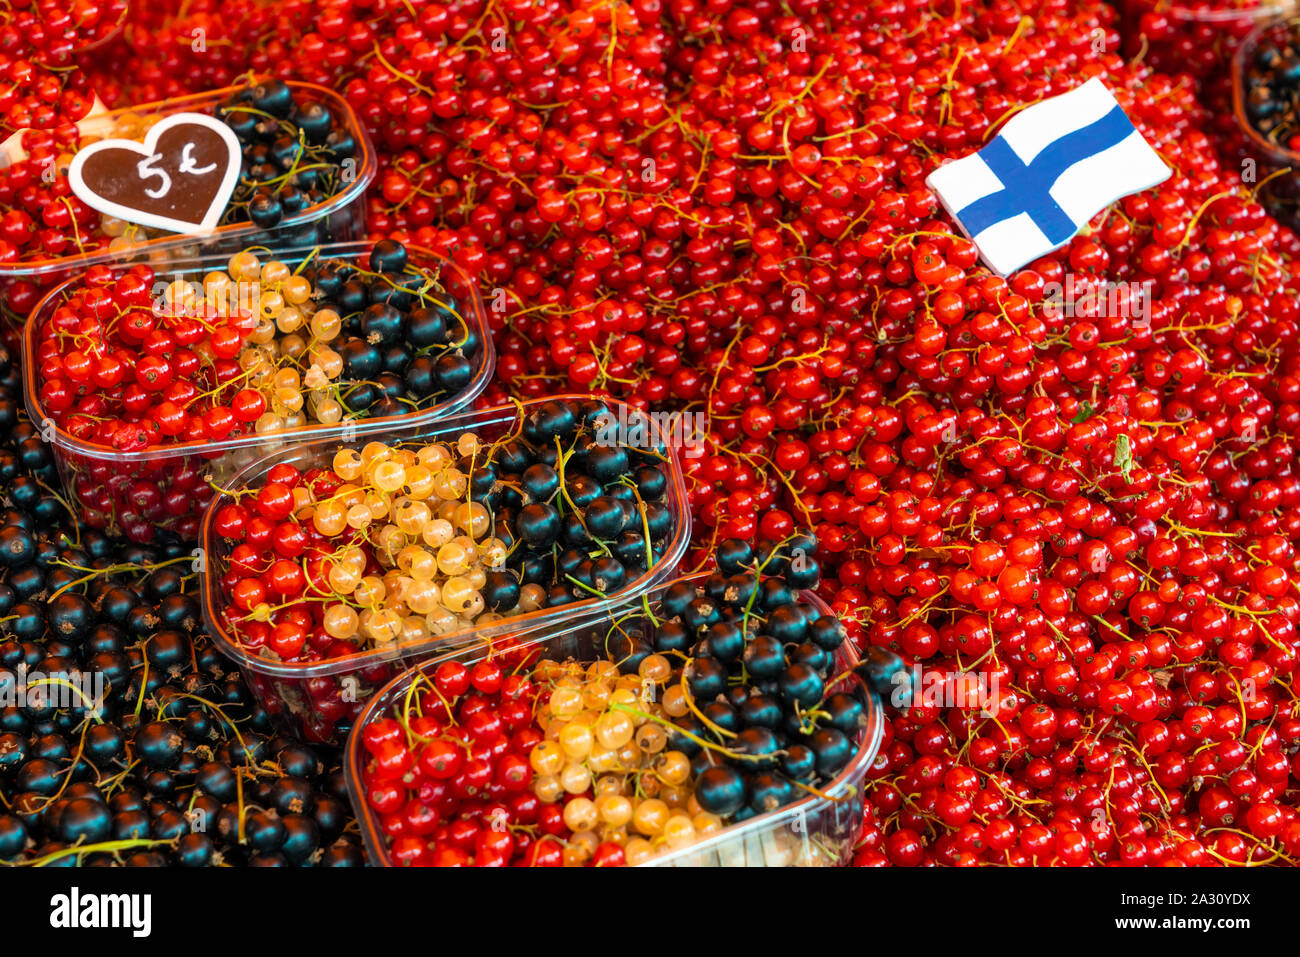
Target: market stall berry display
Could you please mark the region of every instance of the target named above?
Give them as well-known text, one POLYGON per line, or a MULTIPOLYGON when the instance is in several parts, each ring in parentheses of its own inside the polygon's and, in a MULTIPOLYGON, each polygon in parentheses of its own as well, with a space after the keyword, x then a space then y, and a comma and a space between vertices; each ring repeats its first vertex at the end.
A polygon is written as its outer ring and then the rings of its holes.
MULTIPOLYGON (((423 101, 454 114, 433 132, 391 123, 370 225, 432 237, 523 301, 499 321, 503 387, 528 395, 580 383, 658 404, 696 402, 710 414, 709 454, 686 461, 702 549, 724 537, 784 536, 799 522, 815 523, 833 602, 854 639, 894 648, 941 680, 958 673, 1014 691, 992 718, 939 694, 931 706, 898 714, 886 737, 860 863, 1121 863, 1283 861, 1300 849, 1289 787, 1295 731, 1287 693, 1272 679, 1292 667, 1294 601, 1277 586, 1293 576, 1291 375, 1295 312, 1289 269, 1297 245, 1242 188, 1240 162, 1222 163, 1191 85, 1120 60, 1113 10, 1102 4, 978 4, 932 10, 885 2, 782 9, 762 3, 716 12, 691 3, 619 28, 623 87, 607 100, 600 70, 613 27, 553 38, 540 21, 514 29, 500 67, 482 56, 482 96, 506 99, 514 136, 476 135, 494 122, 444 86, 423 101), (1138 126, 1180 171, 1163 187, 1121 202, 1068 246, 1004 281, 988 274, 921 184, 932 165, 976 150, 1010 111, 1072 87, 1090 75, 1102 76, 1138 126), (1267 776, 1240 774, 1237 812, 1259 802, 1261 831, 1236 834, 1198 805, 1205 772, 1224 786, 1259 739, 1267 776), (1223 762, 1182 733, 1189 708, 1237 708, 1244 667, 1252 668, 1256 718, 1214 727, 1223 762), (1079 290, 1120 283, 1116 308, 1053 308, 1051 287, 1073 277, 1079 290), (436 183, 470 184, 476 197, 497 196, 469 219, 456 199, 416 203, 436 183), (532 46, 570 50, 575 66, 530 70, 532 46), (1221 654, 1226 608, 1256 608, 1221 654), (578 98, 586 110, 529 111, 524 105, 578 98), (587 189, 593 170, 621 180, 612 194, 587 189), (817 39, 801 57, 789 49, 796 32, 817 39), (1249 489, 1262 481, 1266 514, 1257 514, 1249 489), (1087 823, 1097 806, 1111 812, 1100 832, 1087 823), (431 151, 444 160, 431 169, 413 160, 431 151), (1004 561, 968 562, 997 546, 1004 561), (481 164, 502 172, 487 186, 481 164)), ((438 54, 404 55, 396 38, 382 53, 394 69, 435 84, 463 57, 458 35, 419 30, 438 54)), ((378 62, 350 88, 383 116, 390 100, 424 96, 378 62)))
MULTIPOLYGON (((1300 855, 1296 759, 1300 730, 1290 686, 1296 663, 1297 411, 1297 236, 1262 204, 1267 169, 1245 166, 1220 87, 1229 52, 1263 3, 1125 3, 1140 25, 1098 0, 652 2, 450 0, 415 8, 390 0, 256 1, 197 2, 178 13, 135 5, 111 53, 45 68, 45 41, 8 29, 0 53, 13 92, 0 93, 5 118, 64 137, 97 90, 111 107, 213 86, 245 68, 336 88, 376 140, 380 172, 366 200, 369 231, 446 255, 481 283, 500 360, 485 402, 592 390, 649 410, 699 415, 702 454, 685 459, 696 547, 688 564, 705 568, 725 538, 780 540, 803 526, 815 531, 824 594, 857 646, 894 649, 934 692, 890 709, 857 864, 1291 865, 1300 855), (1011 114, 1098 76, 1175 175, 1104 212, 1065 246, 1005 279, 990 275, 923 184, 936 165, 981 149, 1011 114), (1229 28, 1175 25, 1164 7, 1228 16, 1229 28), (185 47, 195 27, 219 41, 203 54, 185 47)), ((8 304, 24 314, 37 298, 26 288, 8 304)))

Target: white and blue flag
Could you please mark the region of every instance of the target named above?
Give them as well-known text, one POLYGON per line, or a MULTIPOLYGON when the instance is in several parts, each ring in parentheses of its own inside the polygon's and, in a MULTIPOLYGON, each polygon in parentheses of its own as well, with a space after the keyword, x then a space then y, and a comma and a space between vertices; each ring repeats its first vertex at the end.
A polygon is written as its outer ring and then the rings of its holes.
POLYGON ((998 134, 980 151, 935 169, 925 182, 978 249, 985 263, 1003 277, 1066 243, 1097 213, 1122 197, 1159 185, 1172 172, 1136 129, 1108 89, 1095 78, 1068 92, 1025 109, 1007 122, 998 134))

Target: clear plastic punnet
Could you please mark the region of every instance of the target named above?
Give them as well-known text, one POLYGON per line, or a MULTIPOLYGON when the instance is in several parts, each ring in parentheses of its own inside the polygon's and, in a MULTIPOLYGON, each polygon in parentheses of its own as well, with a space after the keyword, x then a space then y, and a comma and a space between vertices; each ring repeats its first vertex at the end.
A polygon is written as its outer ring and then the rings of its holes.
MULTIPOLYGON (((603 598, 590 598, 499 619, 405 644, 398 643, 317 662, 295 662, 272 659, 241 643, 227 615, 233 600, 223 581, 232 546, 214 532, 214 516, 229 500, 224 494, 212 502, 205 515, 201 542, 204 570, 200 577, 202 609, 209 634, 220 650, 238 664, 254 694, 283 729, 313 741, 341 741, 340 726, 349 727, 370 697, 395 675, 424 660, 457 649, 486 649, 495 640, 504 638, 538 640, 567 631, 576 622, 605 619, 611 610, 625 605, 674 577, 689 545, 691 522, 685 483, 677 452, 653 419, 647 418, 651 439, 662 441, 669 452, 663 466, 668 481, 663 502, 671 517, 671 530, 660 555, 649 569, 603 598)), ((583 401, 593 396, 565 395, 464 413, 429 424, 387 429, 346 443, 333 439, 294 446, 264 457, 232 478, 230 488, 258 488, 272 467, 287 462, 300 470, 328 466, 338 448, 374 441, 399 444, 452 440, 470 431, 487 442, 513 431, 531 407, 544 401, 583 401)), ((614 416, 636 415, 621 403, 604 399, 614 416)))
MULTIPOLYGON (((342 187, 334 194, 287 216, 275 227, 265 229, 248 222, 225 224, 204 235, 165 233, 141 240, 121 249, 79 249, 60 255, 0 262, 0 301, 13 311, 12 302, 30 298, 34 289, 43 292, 60 283, 74 278, 91 265, 131 262, 165 263, 217 253, 231 253, 250 246, 294 247, 363 239, 365 235, 365 191, 377 172, 377 159, 371 140, 346 100, 334 91, 312 84, 288 81, 297 102, 324 104, 355 145, 355 155, 342 161, 342 187)), ((127 115, 163 117, 179 113, 214 113, 218 105, 247 85, 240 85, 102 112, 83 120, 79 126, 100 136, 108 135, 119 118, 127 115)))
POLYGON ((1233 59, 1232 72, 1233 111, 1238 129, 1245 142, 1248 156, 1255 162, 1254 179, 1258 200, 1273 216, 1292 229, 1300 228, 1300 152, 1266 138, 1251 121, 1248 110, 1250 64, 1263 44, 1274 41, 1280 49, 1291 45, 1291 38, 1298 28, 1295 21, 1280 21, 1262 25, 1248 36, 1237 49, 1233 59))
MULTIPOLYGON (((137 541, 196 540, 203 509, 216 493, 212 485, 219 485, 257 459, 291 445, 319 440, 336 442, 366 439, 395 428, 427 429, 442 419, 469 408, 491 380, 496 360, 483 306, 474 283, 457 266, 418 247, 407 247, 411 264, 429 272, 456 298, 459 317, 478 344, 468 355, 472 376, 462 388, 425 408, 395 416, 347 419, 335 425, 307 424, 293 428, 216 440, 163 444, 136 451, 123 451, 72 436, 49 417, 39 394, 42 382, 36 351, 41 327, 80 285, 80 280, 70 281, 50 292, 29 317, 23 335, 24 395, 29 416, 52 447, 68 501, 90 525, 137 541), (185 496, 167 495, 176 488, 189 493, 185 496)), ((309 258, 362 262, 372 244, 355 242, 276 251, 275 258, 294 267, 309 258)), ((221 254, 155 267, 159 282, 200 281, 208 271, 226 266, 228 256, 221 254)))
MULTIPOLYGON (((660 867, 820 867, 848 865, 863 824, 867 775, 882 740, 885 717, 881 706, 874 694, 867 694, 867 721, 859 734, 856 752, 839 775, 816 795, 810 795, 786 806, 727 827, 707 839, 675 851, 663 853, 639 866, 660 867)), ((404 699, 412 683, 422 674, 431 674, 443 661, 456 660, 470 665, 489 655, 489 647, 482 645, 441 655, 394 679, 373 697, 358 719, 348 742, 344 765, 347 789, 372 866, 393 866, 376 814, 366 802, 363 791, 363 773, 367 755, 361 740, 362 728, 384 716, 404 699)), ((607 641, 619 629, 633 636, 646 633, 652 626, 645 613, 646 604, 637 601, 606 610, 600 617, 572 624, 560 632, 525 643, 530 658, 590 661, 606 656, 607 641)), ((847 671, 859 662, 858 652, 848 640, 835 657, 838 668, 847 671)), ((799 595, 828 616, 834 612, 812 591, 799 595)), ((651 608, 671 582, 665 582, 643 596, 651 608)), ((704 581, 706 573, 682 579, 704 581)), ((848 680, 862 685, 862 678, 852 674, 848 680)))

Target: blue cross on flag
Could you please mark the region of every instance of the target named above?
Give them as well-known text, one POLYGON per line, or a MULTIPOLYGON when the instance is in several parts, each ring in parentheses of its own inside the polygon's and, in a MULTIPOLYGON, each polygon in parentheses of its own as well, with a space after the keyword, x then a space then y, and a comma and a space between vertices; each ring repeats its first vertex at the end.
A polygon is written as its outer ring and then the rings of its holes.
POLYGON ((1066 243, 1097 213, 1122 197, 1159 185, 1172 173, 1133 125, 1108 89, 1095 78, 1070 91, 1021 111, 980 151, 937 168, 925 182, 978 249, 983 259, 995 273, 1005 276, 1066 243))

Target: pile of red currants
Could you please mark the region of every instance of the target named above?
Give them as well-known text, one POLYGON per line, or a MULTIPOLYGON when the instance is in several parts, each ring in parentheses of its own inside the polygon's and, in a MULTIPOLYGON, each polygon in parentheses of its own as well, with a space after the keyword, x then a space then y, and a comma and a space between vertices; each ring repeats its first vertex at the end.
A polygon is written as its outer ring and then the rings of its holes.
MULTIPOLYGON (((1299 657, 1300 240, 1271 199, 1296 195, 1293 173, 1273 179, 1238 134, 1222 97, 1229 56, 1263 4, 1228 1, 1169 5, 1129 3, 1127 19, 1102 0, 454 0, 441 2, 204 0, 176 13, 132 8, 126 30, 97 51, 75 54, 47 33, 0 26, 0 114, 8 128, 34 126, 47 153, 67 149, 95 91, 112 107, 212 88, 244 69, 338 89, 374 139, 380 171, 365 200, 371 237, 424 247, 454 263, 478 282, 499 361, 482 403, 587 391, 700 426, 683 464, 695 536, 687 567, 709 568, 726 539, 780 541, 807 527, 815 534, 822 592, 856 646, 901 654, 913 681, 890 704, 855 860, 861 865, 1262 865, 1300 861, 1300 714, 1291 685, 1299 657), (1005 278, 990 273, 924 183, 939 164, 977 151, 1018 109, 1099 77, 1174 173, 1164 184, 1113 204, 1064 246, 1005 278)), ((35 216, 25 250, 69 248, 77 219, 58 209, 35 216)), ((510 861, 544 852, 470 840, 467 832, 431 854, 510 861)), ((0 236, 37 197, 36 183, 0 192, 0 236)), ((527 749, 504 733, 504 754, 523 760, 527 749)), ((7 303, 18 314, 35 304, 29 289, 7 303)))

